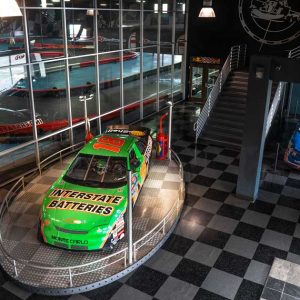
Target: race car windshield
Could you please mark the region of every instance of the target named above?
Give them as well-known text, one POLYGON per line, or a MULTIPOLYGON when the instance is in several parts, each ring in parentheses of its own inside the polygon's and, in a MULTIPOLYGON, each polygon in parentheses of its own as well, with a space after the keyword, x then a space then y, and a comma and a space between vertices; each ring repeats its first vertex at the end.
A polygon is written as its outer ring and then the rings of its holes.
POLYGON ((127 183, 126 172, 126 158, 120 157, 112 157, 80 154, 74 161, 65 175, 63 179, 68 182, 86 186, 95 187, 102 187, 111 188, 123 186, 127 183))

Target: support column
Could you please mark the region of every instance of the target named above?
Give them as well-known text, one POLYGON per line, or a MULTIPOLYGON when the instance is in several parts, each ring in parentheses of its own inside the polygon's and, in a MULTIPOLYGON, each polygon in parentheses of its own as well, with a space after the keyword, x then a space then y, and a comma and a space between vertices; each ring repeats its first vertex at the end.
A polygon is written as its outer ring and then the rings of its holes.
POLYGON ((248 87, 248 91, 246 112, 245 121, 244 134, 240 158, 238 182, 237 183, 237 195, 247 199, 256 200, 257 198, 259 188, 265 141, 265 135, 271 95, 272 84, 272 80, 269 79, 271 74, 271 60, 261 57, 251 57, 248 87))

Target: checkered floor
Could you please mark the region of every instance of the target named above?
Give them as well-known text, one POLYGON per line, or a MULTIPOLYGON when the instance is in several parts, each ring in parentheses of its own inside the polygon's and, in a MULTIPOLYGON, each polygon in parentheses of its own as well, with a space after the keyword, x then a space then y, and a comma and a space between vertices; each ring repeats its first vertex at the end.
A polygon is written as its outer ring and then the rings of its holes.
MULTIPOLYGON (((254 300, 260 297, 274 257, 285 259, 300 264, 300 227, 299 223, 300 209, 300 174, 294 172, 279 174, 266 173, 259 194, 259 199, 254 203, 239 199, 234 196, 238 172, 239 152, 219 147, 200 145, 195 149, 192 124, 198 112, 195 107, 179 106, 174 113, 173 148, 179 155, 184 165, 187 187, 187 195, 183 215, 175 231, 163 247, 151 260, 134 272, 121 280, 99 289, 79 295, 67 296, 62 299, 172 299, 183 299, 220 300, 225 299, 254 300)), ((32 294, 17 287, 1 275, 0 299, 48 299, 48 297, 32 294)), ((149 120, 148 125, 156 124, 156 120, 149 120)))
POLYGON ((274 261, 268 277, 266 281, 264 289, 262 295, 261 300, 300 300, 300 286, 299 288, 300 265, 282 259, 276 258, 274 261))

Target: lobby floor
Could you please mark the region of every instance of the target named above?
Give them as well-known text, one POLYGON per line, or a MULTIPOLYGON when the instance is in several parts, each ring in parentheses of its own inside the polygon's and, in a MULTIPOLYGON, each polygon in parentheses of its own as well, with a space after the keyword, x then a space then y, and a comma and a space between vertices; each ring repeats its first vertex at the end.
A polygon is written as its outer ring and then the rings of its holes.
MULTIPOLYGON (((197 108, 187 105, 178 105, 174 112, 173 133, 173 148, 179 155, 184 165, 187 192, 184 211, 176 229, 162 249, 144 265, 124 278, 102 288, 78 295, 62 297, 52 297, 36 295, 21 289, 1 275, 0 299, 70 299, 74 300, 95 299, 158 299, 163 300, 172 299, 219 300, 226 299, 251 300, 260 299, 264 284, 275 256, 300 264, 300 173, 283 171, 276 174, 266 172, 260 190, 258 200, 254 203, 236 198, 234 194, 238 174, 239 152, 217 146, 208 146, 199 144, 195 147, 192 126, 197 113, 197 108)), ((156 120, 149 120, 149 124, 156 124, 156 120)))

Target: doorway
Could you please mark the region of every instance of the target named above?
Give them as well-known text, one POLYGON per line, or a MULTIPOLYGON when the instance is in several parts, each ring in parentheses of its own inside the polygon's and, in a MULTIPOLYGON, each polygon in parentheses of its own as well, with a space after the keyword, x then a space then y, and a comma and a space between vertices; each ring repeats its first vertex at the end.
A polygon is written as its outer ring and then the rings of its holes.
POLYGON ((217 63, 205 63, 201 57, 201 62, 193 62, 190 64, 189 95, 189 100, 200 103, 204 105, 211 91, 212 90, 219 75, 220 69, 220 59, 215 59, 217 63))

